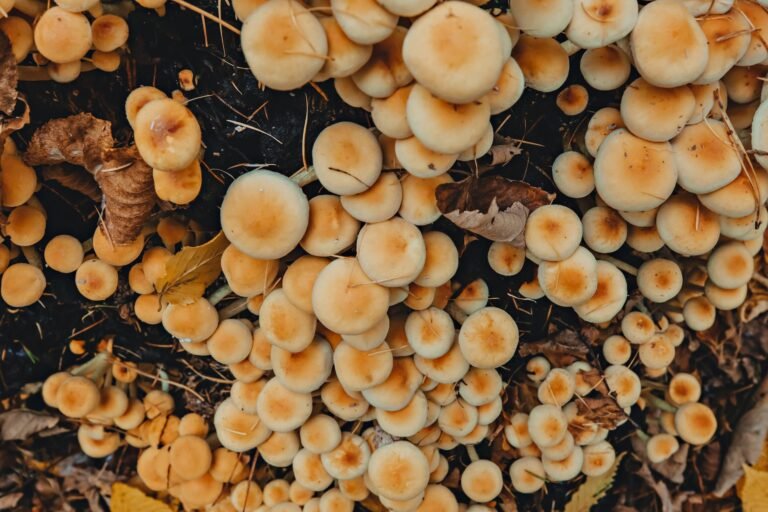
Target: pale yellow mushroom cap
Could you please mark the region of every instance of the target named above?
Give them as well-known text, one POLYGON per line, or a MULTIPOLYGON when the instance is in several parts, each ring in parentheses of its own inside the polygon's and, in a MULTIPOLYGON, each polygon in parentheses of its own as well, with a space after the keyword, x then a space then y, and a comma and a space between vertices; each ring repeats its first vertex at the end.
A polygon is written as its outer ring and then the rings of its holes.
POLYGON ((51 62, 60 64, 78 61, 89 51, 92 41, 91 25, 84 14, 70 12, 56 5, 44 12, 35 25, 34 33, 35 47, 41 54, 51 62))
POLYGON ((700 84, 709 84, 719 80, 740 60, 744 57, 750 46, 752 35, 749 31, 750 27, 750 22, 740 11, 735 10, 715 16, 705 16, 697 20, 700 27, 707 39, 708 45, 708 59, 706 67, 695 81, 700 84))
POLYGON ((653 435, 646 444, 646 453, 649 461, 653 463, 660 463, 666 460, 679 450, 679 443, 675 436, 665 433, 653 435))
POLYGON ((328 49, 328 58, 314 80, 321 81, 326 78, 347 77, 358 71, 370 59, 373 49, 371 45, 357 43, 349 39, 333 16, 318 18, 326 34, 328 49))
POLYGON ((648 260, 641 265, 638 270, 637 281, 638 287, 643 296, 649 300, 658 303, 665 302, 675 297, 682 287, 683 283, 683 276, 679 265, 675 262, 671 260, 660 258, 648 260))
POLYGON ((569 71, 569 63, 568 54, 554 38, 537 38, 526 35, 521 35, 512 55, 519 65, 525 78, 526 85, 539 92, 551 92, 561 87, 567 78, 569 71))
POLYGON ((375 184, 382 170, 382 151, 377 139, 370 131, 359 125, 349 122, 340 122, 328 126, 318 135, 312 149, 312 158, 315 171, 320 182, 329 191, 339 195, 357 194, 365 191, 375 184))
POLYGON ((0 177, 0 184, 2 184, 2 205, 6 207, 15 207, 23 205, 31 198, 37 187, 38 180, 34 168, 26 165, 19 155, 9 153, 6 149, 0 158, 0 166, 2 166, 3 171, 0 177))
POLYGON ((717 287, 728 289, 735 289, 747 284, 752 277, 754 270, 754 261, 751 254, 743 244, 739 242, 730 242, 720 246, 711 253, 707 262, 707 269, 709 278, 717 287))
POLYGON ((5 233, 15 245, 22 247, 31 246, 39 242, 44 237, 47 222, 45 213, 36 207, 25 205, 14 208, 8 216, 4 228, 5 233))
POLYGON ((374 45, 371 57, 366 64, 351 76, 352 82, 364 93, 372 98, 385 98, 394 94, 400 88, 408 85, 414 79, 403 61, 402 49, 407 31, 404 27, 396 27, 394 31, 385 39, 374 45))
POLYGON ((597 206, 588 210, 582 218, 583 232, 583 238, 588 247, 592 250, 599 253, 611 253, 616 251, 623 245, 626 240, 628 231, 626 223, 618 212, 608 207, 597 206))
POLYGON ((700 203, 696 197, 686 194, 678 194, 671 198, 661 206, 657 215, 656 224, 659 236, 670 249, 685 256, 692 256, 704 254, 711 250, 716 244, 719 239, 720 233, 719 223, 716 215, 700 203))
POLYGON ((197 120, 190 110, 176 101, 169 99, 155 99, 146 104, 137 112, 134 124, 134 137, 137 148, 143 160, 154 169, 171 172, 187 169, 198 157, 202 141, 201 129, 197 120))
POLYGON ((103 261, 98 259, 91 259, 84 262, 80 265, 75 273, 75 283, 79 292, 87 299, 95 301, 101 301, 105 300, 114 294, 117 289, 118 283, 118 275, 117 271, 114 267, 103 261))
POLYGON ((504 310, 493 307, 486 307, 470 315, 463 323, 458 336, 458 343, 462 353, 469 364, 478 368, 496 368, 503 365, 512 358, 516 350, 519 338, 517 325, 513 318, 504 310))
POLYGON ((16 263, 7 267, 0 278, 0 294, 7 305, 14 308, 26 307, 32 305, 41 298, 46 285, 46 278, 40 269, 28 263, 16 263))
POLYGON ((337 20, 342 29, 350 39, 361 44, 374 44, 387 38, 396 28, 399 16, 389 12, 375 0, 331 0, 332 14, 337 20))
POLYGON ((363 271, 372 281, 387 287, 396 287, 408 285, 418 277, 424 267, 426 256, 426 249, 423 237, 418 228, 400 217, 396 217, 380 223, 367 224, 360 232, 357 239, 357 258, 363 271))
POLYGON ((627 128, 635 135, 650 141, 661 142, 668 141, 678 134, 683 129, 693 113, 695 106, 695 97, 688 86, 668 88, 654 86, 642 78, 638 78, 625 89, 621 101, 621 114, 627 128))
POLYGON ((67 273, 75 272, 82 262, 84 254, 82 245, 78 239, 69 235, 57 235, 50 240, 46 245, 44 253, 45 262, 49 267, 58 272, 67 273))
POLYGON ((597 276, 598 282, 595 294, 586 302, 573 308, 582 319, 594 323, 599 323, 611 320, 622 308, 627 299, 627 285, 625 277, 617 267, 607 261, 597 261, 597 276))
POLYGON ((616 45, 611 45, 587 50, 582 55, 580 62, 580 69, 585 81, 593 88, 602 91, 608 91, 617 89, 623 85, 629 77, 631 70, 631 63, 627 54, 616 45))
MULTIPOLYGON (((10 41, 13 54, 17 63, 19 63, 27 57, 32 49, 34 43, 33 38, 33 29, 29 22, 23 18, 16 16, 8 16, 0 21, 0 31, 4 32, 10 41)), ((6 13, 10 10, 11 9, 6 9, 6 13)))
POLYGON ((294 0, 275 0, 264 3, 249 16, 243 25, 241 36, 241 44, 245 58, 252 72, 259 81, 272 89, 281 90, 289 90, 299 88, 311 80, 324 66, 328 48, 326 34, 317 18, 300 3, 294 0))
POLYGON ((741 172, 741 159, 737 151, 730 145, 728 129, 724 123, 714 120, 708 120, 685 127, 681 132, 672 142, 672 148, 676 165, 678 170, 678 182, 682 188, 692 193, 703 194, 715 191, 727 185, 737 178, 741 172))
POLYGON ((522 70, 516 60, 510 57, 503 66, 497 82, 491 91, 486 95, 490 105, 492 115, 498 114, 507 110, 517 103, 524 91, 525 85, 525 79, 522 70))
POLYGON ((530 214, 526 222, 525 237, 526 247, 537 257, 547 261, 560 261, 572 255, 578 247, 582 236, 582 227, 581 222, 577 214, 566 206, 558 205, 548 205, 537 208, 530 214))
POLYGON ((594 181, 592 164, 585 156, 575 151, 567 151, 558 155, 552 165, 552 176, 555 184, 562 193, 568 197, 575 198, 581 198, 590 194, 594 189, 594 181))
POLYGON ((585 144, 589 153, 594 157, 598 154, 599 148, 606 137, 615 130, 626 127, 624 123, 619 110, 612 107, 604 107, 593 114, 588 124, 587 131, 585 135, 585 144))
POLYGON ((518 492, 525 494, 531 494, 536 492, 543 487, 546 481, 546 476, 544 468, 541 461, 538 457, 528 456, 515 460, 510 466, 509 471, 513 488, 518 492))
POLYGON ((590 251, 583 247, 578 247, 572 255, 560 261, 553 262, 547 261, 542 261, 538 268, 538 281, 547 298, 554 303, 561 306, 574 306, 582 304, 591 298, 596 292, 598 283, 597 274, 597 261, 590 251))
POLYGON ((621 39, 630 34, 636 23, 638 15, 638 3, 632 0, 586 0, 575 6, 572 19, 565 32, 568 39, 581 48, 597 48, 604 47, 621 39))
POLYGON ((423 453, 411 443, 406 441, 398 441, 378 448, 371 456, 368 469, 368 477, 379 495, 389 499, 398 500, 407 500, 415 497, 425 490, 428 484, 429 474, 429 464, 423 453))
POLYGON ((699 403, 688 403, 680 406, 675 414, 675 428, 682 439, 691 444, 697 446, 705 444, 709 442, 715 434, 717 430, 717 420, 711 408, 705 404, 699 403))

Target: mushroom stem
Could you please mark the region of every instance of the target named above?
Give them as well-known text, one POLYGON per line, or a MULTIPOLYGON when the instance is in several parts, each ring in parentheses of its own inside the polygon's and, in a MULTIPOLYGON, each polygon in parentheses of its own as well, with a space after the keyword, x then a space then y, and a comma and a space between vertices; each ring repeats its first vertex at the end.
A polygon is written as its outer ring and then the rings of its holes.
POLYGON ((639 439, 645 443, 649 440, 650 436, 647 433, 640 429, 637 429, 635 432, 639 439))
POLYGON ((646 380, 641 380, 641 385, 645 388, 650 388, 659 390, 663 391, 667 389, 667 385, 657 382, 646 380))
POLYGON ((317 175, 315 170, 313 166, 307 166, 309 167, 304 167, 290 176, 291 180, 301 187, 309 184, 317 180, 317 175))
POLYGON ((474 462, 478 461, 480 459, 478 454, 474 446, 472 445, 466 445, 466 450, 469 456, 471 461, 474 462))
POLYGON ((649 392, 644 394, 644 398, 648 401, 649 405, 666 412, 676 412, 677 408, 673 406, 666 401, 656 396, 649 392))
POLYGON ((93 240, 91 237, 82 243, 83 253, 86 254, 91 251, 93 250, 93 240))
POLYGON ((166 371, 162 369, 158 368, 157 372, 158 378, 161 382, 161 391, 168 393, 170 389, 169 383, 170 381, 169 377, 166 371))
POLYGON ((567 39, 561 43, 560 42, 561 47, 565 50, 569 57, 573 55, 582 49, 582 48, 578 46, 571 41, 567 39))
POLYGON ((70 373, 74 376, 86 376, 96 381, 109 366, 108 355, 106 352, 101 352, 85 363, 71 370, 70 373))
POLYGON ((43 264, 40 256, 34 246, 22 246, 21 250, 24 256, 28 263, 42 270, 43 268, 43 264))
POLYGON ((244 298, 240 298, 232 302, 225 307, 219 310, 219 316, 220 320, 224 320, 235 316, 243 311, 247 310, 248 299, 244 298))
POLYGON ((623 261, 611 256, 603 254, 595 254, 596 259, 597 258, 611 263, 621 270, 633 276, 637 276, 638 271, 637 267, 635 267, 623 261))
POLYGON ((220 287, 212 292, 207 298, 209 302, 212 306, 216 306, 220 302, 232 292, 231 287, 227 284, 225 284, 220 287))

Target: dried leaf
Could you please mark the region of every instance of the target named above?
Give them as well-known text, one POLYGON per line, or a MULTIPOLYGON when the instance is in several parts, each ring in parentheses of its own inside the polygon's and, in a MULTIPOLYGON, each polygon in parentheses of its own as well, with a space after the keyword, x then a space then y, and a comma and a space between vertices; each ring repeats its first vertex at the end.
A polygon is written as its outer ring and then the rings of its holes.
POLYGON ((110 508, 111 512, 134 512, 138 511, 145 512, 174 512, 174 509, 165 503, 156 499, 151 498, 138 489, 122 483, 114 483, 112 486, 112 495, 110 508))
POLYGON ((666 478, 670 481, 677 484, 682 484, 684 480, 684 476, 687 465, 687 461, 689 449, 689 445, 685 442, 671 457, 664 461, 659 463, 655 463, 651 465, 652 469, 666 478))
POLYGON ((675 508, 672 501, 672 497, 666 484, 660 481, 657 481, 653 476, 649 467, 645 462, 636 473, 636 475, 642 478, 655 492, 659 498, 662 506, 661 508, 662 512, 673 512, 675 508))
POLYGON ((720 498, 742 477, 744 464, 754 464, 759 457, 768 432, 768 376, 761 383, 757 393, 756 403, 739 421, 734 431, 729 448, 727 452, 713 493, 720 498))
POLYGON ((596 368, 592 368, 588 371, 580 370, 578 373, 585 382, 590 385, 591 388, 603 396, 608 396, 610 392, 603 374, 596 368))
POLYGON ((489 152, 491 157, 490 166, 498 166, 505 165, 511 161, 516 156, 522 154, 521 143, 517 141, 508 141, 504 143, 492 146, 489 152))
POLYGON ((554 367, 564 367, 578 360, 586 360, 589 353, 589 347, 583 342, 578 333, 570 329, 566 329, 559 332, 551 338, 533 342, 523 343, 519 346, 518 351, 521 356, 544 355, 554 367))
POLYGON ((625 454, 621 453, 616 459, 612 467, 605 474, 595 477, 588 477, 571 496, 569 501, 564 508, 564 512, 588 512, 603 497, 612 486, 616 475, 622 460, 625 454))
POLYGON ((18 96, 17 85, 18 87, 18 73, 17 64, 12 49, 12 44, 8 37, 4 32, 0 31, 0 111, 9 116, 12 115, 15 108, 18 96))
POLYGON ((98 160, 91 163, 95 179, 103 193, 104 221, 101 226, 108 239, 117 245, 130 244, 138 237, 155 204, 157 198, 154 188, 152 168, 141 159, 134 145, 128 148, 112 149, 103 152, 98 160))
POLYGON ((89 168, 90 161, 98 161, 103 152, 113 147, 114 143, 111 132, 111 123, 96 117, 88 113, 82 113, 49 121, 35 131, 24 155, 24 161, 29 165, 47 165, 65 162, 89 168))
POLYGON ((16 507, 20 500, 23 498, 24 494, 23 492, 16 492, 0 496, 0 510, 7 510, 16 507))
POLYGON ((439 185, 436 190, 437 206, 444 216, 461 227, 495 241, 507 241, 522 246, 523 242, 522 237, 528 212, 551 202, 555 198, 543 190, 523 182, 511 180, 498 176, 480 178, 471 177, 459 182, 439 185))
POLYGON ((55 426, 58 422, 59 418, 51 415, 34 411, 23 409, 15 409, 0 414, 0 440, 5 441, 20 440, 24 440, 37 433, 55 426))
POLYGON ((95 202, 101 202, 102 198, 102 193, 98 185, 91 174, 81 168, 64 164, 44 166, 41 171, 42 179, 46 181, 53 181, 66 188, 75 191, 84 195, 95 202))
POLYGON ((221 255, 230 243, 221 232, 210 241, 202 245, 193 247, 186 247, 169 259, 166 263, 166 274, 156 283, 162 297, 173 304, 188 304, 203 296, 205 289, 217 279, 221 272, 221 255))
POLYGON ((611 396, 604 396, 599 398, 583 397, 575 401, 577 405, 579 415, 590 421, 610 430, 614 429, 617 425, 625 419, 626 415, 623 410, 611 396))
POLYGON ((757 470, 743 464, 744 478, 744 485, 738 494, 742 502, 744 512, 763 512, 768 510, 768 472, 757 470))

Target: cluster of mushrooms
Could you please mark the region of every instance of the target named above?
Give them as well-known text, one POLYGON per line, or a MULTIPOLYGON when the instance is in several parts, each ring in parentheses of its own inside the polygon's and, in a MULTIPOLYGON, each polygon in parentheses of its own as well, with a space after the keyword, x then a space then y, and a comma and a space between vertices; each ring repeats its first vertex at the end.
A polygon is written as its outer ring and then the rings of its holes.
POLYGON ((114 72, 120 67, 121 54, 129 38, 129 28, 125 19, 119 15, 107 12, 110 8, 109 4, 103 4, 98 0, 59 0, 51 7, 37 0, 3 0, 0 4, 0 29, 10 40, 16 63, 22 63, 30 56, 32 63, 18 68, 21 80, 51 80, 61 83, 73 82, 82 72, 96 69, 107 72, 114 72))
MULTIPOLYGON (((511 0, 508 12, 490 12, 476 2, 423 0, 234 0, 244 55, 255 76, 267 87, 284 91, 331 79, 344 102, 370 111, 375 131, 348 121, 327 126, 312 143, 312 165, 289 177, 264 169, 244 173, 232 182, 220 206, 221 230, 229 243, 220 260, 225 283, 204 297, 170 304, 160 286, 176 248, 190 243, 189 226, 171 216, 163 218, 129 245, 114 245, 99 228, 86 244, 62 234, 45 247, 45 263, 54 271, 74 274, 79 291, 89 300, 106 300, 118 289, 118 268, 126 266, 137 319, 163 327, 186 351, 227 366, 234 377, 228 397, 217 405, 211 425, 196 413, 175 417, 173 399, 166 391, 136 388, 136 368, 104 354, 77 368, 51 376, 42 388, 45 403, 81 423, 77 436, 87 456, 108 457, 123 441, 142 450, 136 471, 148 489, 173 495, 188 508, 222 512, 350 512, 371 494, 392 511, 490 511, 506 485, 521 493, 537 492, 547 483, 605 474, 617 459, 607 435, 627 419, 603 423, 585 418, 579 402, 606 391, 627 417, 634 406, 648 410, 649 433, 638 430, 651 463, 667 460, 685 443, 702 446, 715 435, 718 420, 702 398, 696 375, 674 372, 675 349, 686 338, 682 324, 694 332, 712 328, 719 310, 734 310, 744 303, 768 219, 768 135, 762 76, 768 51, 759 31, 768 28, 768 11, 748 0, 655 0, 640 8, 635 0, 511 0), (552 93, 565 85, 572 55, 583 50, 579 67, 586 84, 598 91, 623 90, 619 108, 605 107, 591 115, 581 142, 555 159, 551 175, 558 190, 582 211, 556 203, 534 209, 527 218, 524 246, 496 240, 487 253, 489 266, 502 277, 520 274, 527 260, 538 266, 535 278, 518 288, 522 297, 572 308, 582 320, 604 328, 602 371, 581 360, 560 368, 541 355, 527 360, 528 379, 536 386, 537 405, 527 409, 505 402, 504 371, 518 349, 518 326, 508 311, 489 305, 489 285, 480 278, 463 287, 453 282, 461 256, 452 238, 431 226, 441 215, 434 193, 458 161, 474 161, 490 151, 495 132, 490 117, 514 106, 526 88, 552 93), (479 457, 474 447, 500 433, 516 455, 509 468, 479 457), (451 467, 446 453, 462 445, 472 461, 459 475, 464 504, 443 482, 451 467), (255 482, 249 463, 290 469, 285 478, 255 482), (644 260, 637 269, 611 255, 626 245, 644 260), (301 187, 317 179, 324 192, 309 199, 301 187), (625 303, 633 282, 643 298, 629 309, 625 303), (627 85, 633 66, 640 76, 627 85)), ((190 204, 200 191, 201 128, 182 100, 143 86, 129 95, 125 110, 141 157, 151 168, 158 198, 180 205, 190 204)), ((98 2, 65 2, 42 13, 34 27, 13 15, 0 22, 21 62, 34 46, 53 76, 75 78, 87 53, 117 56, 128 35, 124 20, 98 11, 98 2)), ((2 154, 4 208, 13 208, 3 229, 12 245, 0 245, 3 301, 16 308, 36 303, 45 289, 45 276, 34 262, 8 264, 18 250, 34 261, 32 247, 45 236, 45 211, 33 195, 37 185, 34 169, 24 164, 10 138, 2 154)), ((556 103, 568 116, 582 113, 588 102, 588 89, 576 83, 561 90, 556 103)), ((16 0, 15 8, 31 18, 29 10, 30 0, 16 0)))

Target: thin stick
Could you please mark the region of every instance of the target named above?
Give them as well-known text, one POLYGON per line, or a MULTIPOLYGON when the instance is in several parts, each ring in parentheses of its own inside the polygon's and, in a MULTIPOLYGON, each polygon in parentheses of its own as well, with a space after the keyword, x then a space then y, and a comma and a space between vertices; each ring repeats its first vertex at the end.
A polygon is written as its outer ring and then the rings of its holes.
MULTIPOLYGON (((142 376, 156 380, 159 380, 168 384, 178 387, 187 391, 203 402, 207 402, 207 400, 193 389, 185 385, 157 375, 142 371, 137 368, 131 367, 133 371, 142 376)), ((116 360, 111 360, 112 364, 115 364, 121 366, 126 367, 128 366, 120 361, 116 360)))
POLYGON ((204 17, 209 19, 217 23, 221 26, 238 35, 242 32, 237 28, 225 21, 218 17, 213 15, 194 5, 189 3, 185 0, 171 0, 174 2, 182 6, 199 14, 204 17))

